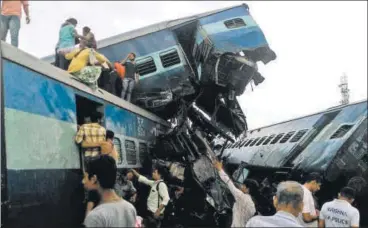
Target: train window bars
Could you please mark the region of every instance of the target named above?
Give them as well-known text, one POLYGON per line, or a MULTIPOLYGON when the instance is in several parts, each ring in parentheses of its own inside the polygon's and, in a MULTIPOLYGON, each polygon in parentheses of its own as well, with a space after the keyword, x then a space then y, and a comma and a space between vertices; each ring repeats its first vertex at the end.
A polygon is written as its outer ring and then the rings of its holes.
POLYGON ((121 142, 119 138, 114 138, 113 142, 114 144, 114 146, 118 154, 118 164, 122 164, 123 160, 123 155, 122 151, 121 142))
POLYGON ((149 56, 143 59, 137 60, 136 67, 138 72, 140 76, 143 76, 157 71, 157 69, 153 58, 149 56))
POLYGON ((290 131, 292 132, 289 132, 281 139, 279 143, 285 143, 294 135, 295 131, 290 131))
POLYGON ((284 133, 281 133, 277 135, 271 143, 271 144, 275 144, 276 143, 283 137, 284 133))
POLYGON ((246 147, 251 143, 252 143, 253 139, 253 138, 249 139, 249 141, 243 146, 246 147))
POLYGON ((340 126, 330 138, 330 139, 334 139, 343 137, 353 126, 353 124, 345 124, 341 126, 340 126))
POLYGON ((125 143, 126 157, 128 165, 136 165, 137 161, 136 150, 136 146, 134 141, 129 140, 125 140, 125 143))
POLYGON ((256 142, 261 138, 260 137, 256 138, 249 146, 251 147, 254 146, 256 142))
POLYGON ((164 52, 160 53, 160 59, 162 64, 164 68, 170 67, 181 63, 181 61, 177 50, 175 48, 164 52))
POLYGON ((299 130, 290 141, 290 142, 295 143, 293 142, 298 142, 306 133, 308 130, 309 129, 302 129, 304 130, 299 130))
POLYGON ((257 146, 261 145, 263 141, 268 137, 266 136, 263 137, 257 142, 256 146, 257 146))
POLYGON ((270 135, 264 142, 263 145, 267 145, 275 136, 275 134, 270 135))
POLYGON ((242 18, 236 18, 234 19, 228 20, 224 22, 225 26, 229 29, 232 29, 241 27, 245 27, 246 25, 246 24, 242 18))

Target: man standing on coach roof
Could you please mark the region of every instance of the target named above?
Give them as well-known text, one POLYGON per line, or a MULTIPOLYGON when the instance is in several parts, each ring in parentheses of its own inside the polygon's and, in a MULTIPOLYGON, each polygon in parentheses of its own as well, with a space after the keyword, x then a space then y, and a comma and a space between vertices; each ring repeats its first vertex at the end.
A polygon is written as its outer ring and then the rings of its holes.
POLYGON ((12 46, 18 47, 19 39, 19 32, 21 24, 21 19, 22 13, 21 9, 23 4, 23 8, 25 15, 26 13, 26 23, 28 24, 30 23, 29 8, 29 4, 27 0, 22 1, 12 0, 8 0, 4 1, 5 0, 1 1, 1 23, 0 34, 1 40, 6 41, 6 37, 9 29, 10 30, 11 42, 12 46))

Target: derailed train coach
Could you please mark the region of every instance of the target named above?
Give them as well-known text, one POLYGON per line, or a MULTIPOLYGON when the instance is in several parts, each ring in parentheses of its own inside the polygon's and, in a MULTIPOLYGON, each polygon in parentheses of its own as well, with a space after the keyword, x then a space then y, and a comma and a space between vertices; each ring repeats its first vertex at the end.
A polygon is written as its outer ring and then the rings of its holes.
MULTIPOLYGON (((165 119, 176 118, 183 105, 190 106, 193 102, 199 108, 213 118, 221 126, 235 135, 241 134, 246 128, 246 120, 235 97, 242 94, 247 84, 253 80, 256 85, 260 83, 265 79, 258 73, 257 62, 261 61, 266 64, 276 58, 275 53, 270 49, 263 33, 250 14, 247 4, 242 5, 226 8, 188 17, 159 23, 111 37, 98 42, 98 51, 103 54, 111 61, 121 61, 129 52, 134 52, 136 56, 137 67, 140 77, 140 81, 133 94, 133 102, 165 119)), ((53 62, 53 56, 44 58, 48 62, 53 62)))
MULTIPOLYGON (((255 178, 261 183, 260 191, 263 198, 258 201, 265 202, 271 202, 275 187, 278 182, 288 179, 303 182, 304 175, 311 172, 319 172, 324 178, 320 191, 316 193, 317 203, 320 209, 323 203, 334 198, 342 187, 347 185, 356 188, 358 195, 355 203, 361 214, 361 226, 368 226, 368 199, 367 192, 368 174, 367 99, 360 102, 334 107, 318 113, 249 131, 247 137, 225 146, 222 157, 226 162, 228 171, 232 173, 234 178, 241 182, 244 178, 255 178)), ((264 203, 263 214, 273 213, 273 205, 264 203)))

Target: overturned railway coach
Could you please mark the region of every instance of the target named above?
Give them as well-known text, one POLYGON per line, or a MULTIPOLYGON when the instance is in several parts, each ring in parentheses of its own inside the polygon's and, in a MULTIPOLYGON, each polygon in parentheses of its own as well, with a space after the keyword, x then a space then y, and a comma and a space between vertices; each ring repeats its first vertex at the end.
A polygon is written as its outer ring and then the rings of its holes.
POLYGON ((83 174, 83 159, 74 139, 78 125, 84 124, 84 119, 94 110, 104 113, 103 126, 115 132, 115 145, 119 153, 118 170, 141 167, 149 145, 155 137, 157 132, 164 132, 170 128, 169 124, 155 115, 99 89, 93 91, 87 86, 73 79, 68 73, 17 49, 1 41, 1 63, 0 67, 1 95, 1 211, 1 220, 5 227, 64 227, 77 226, 83 221, 85 208, 83 204, 84 192, 81 182, 83 174))
POLYGON ((271 184, 289 178, 301 181, 304 173, 318 172, 323 175, 324 181, 320 191, 316 194, 319 205, 336 196, 341 187, 348 185, 356 188, 359 194, 356 204, 361 214, 361 226, 368 226, 368 185, 368 165, 367 110, 367 99, 360 102, 334 107, 318 113, 249 131, 246 138, 226 146, 223 155, 228 164, 228 168, 233 171, 241 165, 242 170, 237 170, 236 174, 244 173, 246 177, 257 179, 261 182, 271 184))
MULTIPOLYGON (((269 47, 268 43, 261 29, 253 19, 246 4, 236 6, 230 7, 192 16, 174 20, 162 22, 114 36, 98 42, 98 51, 103 54, 111 61, 121 61, 129 52, 134 52, 136 56, 137 67, 140 77, 140 81, 133 94, 135 104, 153 112, 164 119, 175 118, 182 103, 183 99, 188 107, 194 102, 200 108, 233 134, 238 135, 246 129, 246 120, 235 97, 242 94, 247 84, 253 80, 256 85, 260 83, 265 79, 258 73, 257 62, 261 61, 265 64, 275 59, 276 55, 269 47)), ((52 55, 43 59, 51 63, 55 60, 52 55)))

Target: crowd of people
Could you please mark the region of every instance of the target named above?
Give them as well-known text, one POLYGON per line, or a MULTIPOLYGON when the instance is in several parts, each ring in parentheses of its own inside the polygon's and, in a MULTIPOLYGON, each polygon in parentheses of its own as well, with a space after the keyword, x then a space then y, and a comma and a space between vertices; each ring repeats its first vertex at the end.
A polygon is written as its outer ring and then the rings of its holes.
MULTIPOLYGON (((113 64, 103 55, 97 52, 97 43, 94 34, 88 26, 82 27, 82 35, 76 29, 78 22, 75 18, 68 18, 61 26, 59 30, 59 36, 57 44, 55 48, 55 66, 66 71, 85 84, 89 86, 93 89, 101 88, 121 98, 130 102, 133 90, 139 79, 139 75, 135 63, 136 53, 130 53, 122 60, 113 64)), ((9 30, 10 32, 10 39, 13 46, 18 47, 19 40, 19 36, 22 14, 22 7, 26 17, 26 24, 30 23, 29 1, 6 0, 8 1, 1 1, 1 21, 0 34, 1 40, 5 41, 9 30)))
MULTIPOLYGON (((133 169, 129 170, 124 176, 118 173, 116 164, 120 158, 114 147, 114 132, 105 129, 100 123, 103 115, 98 112, 93 112, 90 117, 90 121, 79 127, 75 140, 83 149, 85 163, 83 183, 86 189, 87 201, 86 215, 84 223, 86 227, 160 227, 164 218, 165 208, 170 202, 170 196, 168 186, 163 177, 166 172, 163 167, 158 166, 153 168, 151 180, 143 176, 133 169), (139 194, 133 180, 147 186, 150 190, 144 206, 145 209, 141 216, 137 215, 137 198, 139 194)), ((218 171, 220 177, 227 185, 235 200, 231 227, 359 227, 360 218, 359 211, 352 206, 355 196, 355 190, 349 187, 342 188, 337 198, 322 205, 321 212, 317 210, 313 194, 320 190, 322 179, 318 173, 311 173, 306 176, 304 184, 293 181, 285 181, 278 184, 276 194, 273 199, 273 204, 277 212, 271 216, 264 216, 260 214, 256 200, 259 189, 258 181, 251 179, 245 179, 243 183, 234 183, 224 170, 222 163, 216 160, 213 167, 218 171)), ((179 189, 174 194, 182 194, 185 190, 179 189)))

